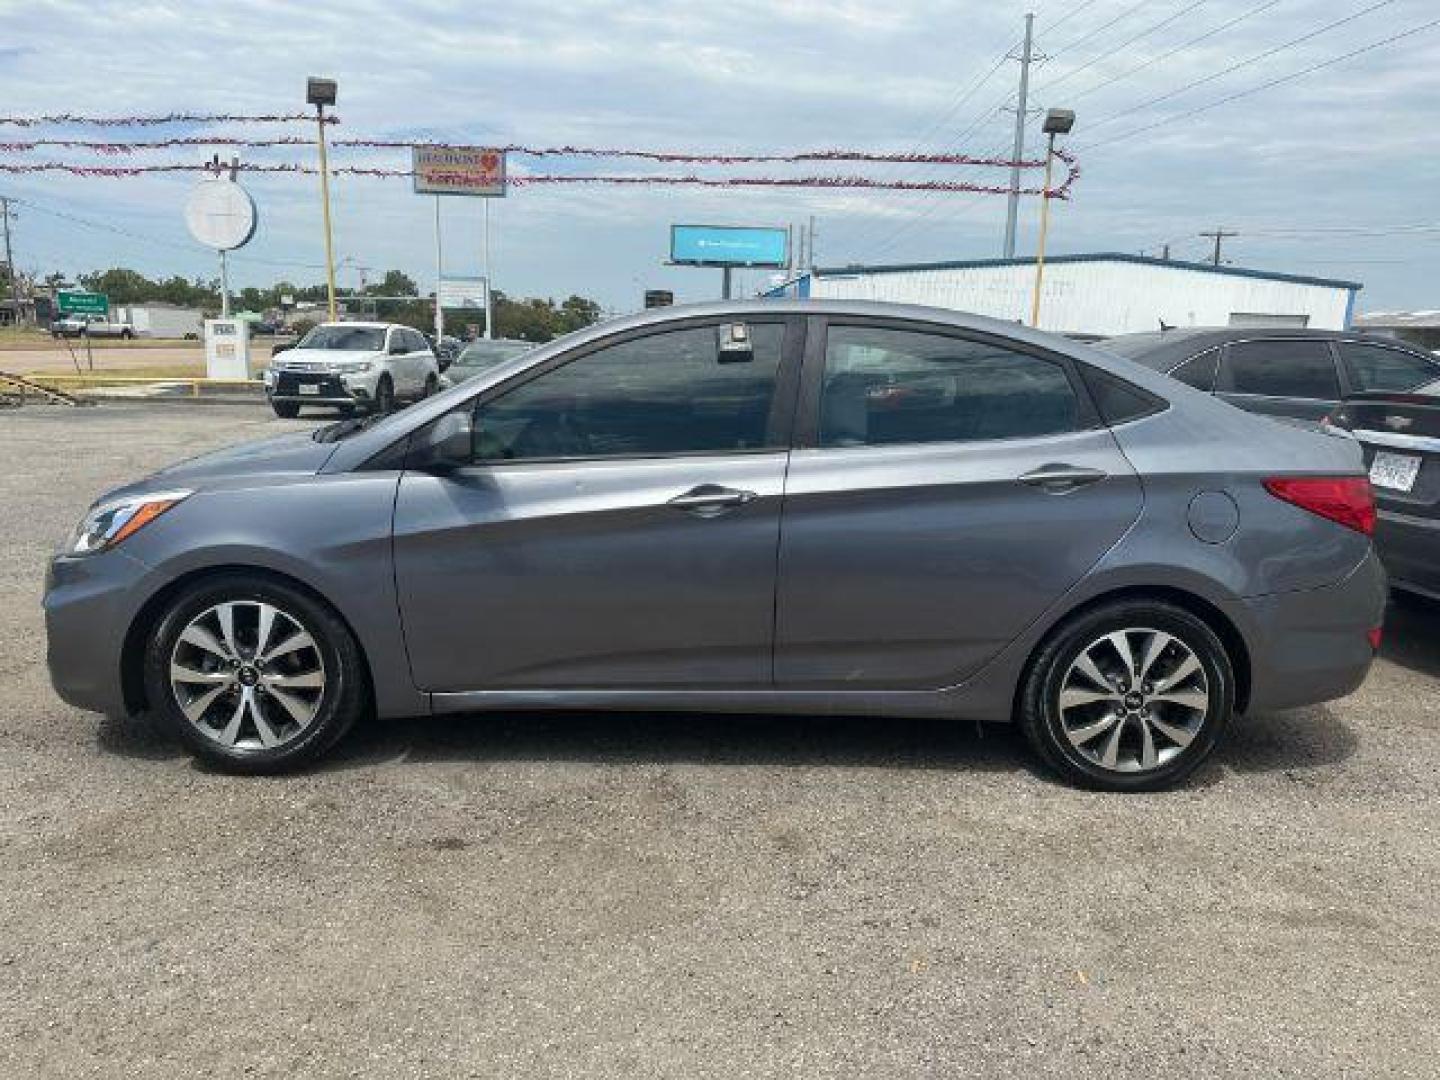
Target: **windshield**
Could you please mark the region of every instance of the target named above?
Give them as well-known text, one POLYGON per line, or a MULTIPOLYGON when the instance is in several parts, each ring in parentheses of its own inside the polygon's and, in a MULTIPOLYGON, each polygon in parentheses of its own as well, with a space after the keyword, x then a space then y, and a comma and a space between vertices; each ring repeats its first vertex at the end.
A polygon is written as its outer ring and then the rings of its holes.
POLYGON ((362 351, 381 351, 384 347, 385 329, 375 327, 322 325, 314 328, 298 343, 297 348, 304 349, 362 351))
POLYGON ((491 341, 471 344, 462 352, 456 362, 460 366, 479 368, 483 369, 494 366, 503 361, 530 351, 534 347, 528 343, 491 341))

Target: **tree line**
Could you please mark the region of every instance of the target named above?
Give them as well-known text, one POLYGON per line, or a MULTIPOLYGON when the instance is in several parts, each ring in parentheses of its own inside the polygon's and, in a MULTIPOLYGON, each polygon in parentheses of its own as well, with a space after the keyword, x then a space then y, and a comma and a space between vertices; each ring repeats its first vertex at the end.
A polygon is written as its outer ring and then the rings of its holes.
MULTIPOLYGON (((513 298, 496 289, 492 297, 497 337, 543 342, 594 323, 602 317, 599 303, 575 294, 559 302, 551 298, 513 298)), ((216 313, 220 306, 219 279, 187 279, 179 275, 154 280, 130 268, 118 267, 78 275, 81 288, 106 294, 113 306, 161 302, 216 313)), ((378 281, 367 283, 364 289, 338 290, 336 299, 344 301, 351 314, 407 325, 429 333, 434 328, 433 299, 421 295, 417 283, 401 270, 388 270, 378 281)), ((232 294, 233 309, 261 312, 286 307, 292 322, 304 328, 324 315, 307 311, 296 314, 291 306, 302 302, 324 304, 328 296, 325 284, 299 285, 283 280, 267 288, 246 287, 232 294)), ((484 313, 477 310, 446 310, 445 332, 464 337, 471 326, 483 331, 484 313)), ((51 275, 44 283, 53 287, 61 283, 60 275, 51 275)))

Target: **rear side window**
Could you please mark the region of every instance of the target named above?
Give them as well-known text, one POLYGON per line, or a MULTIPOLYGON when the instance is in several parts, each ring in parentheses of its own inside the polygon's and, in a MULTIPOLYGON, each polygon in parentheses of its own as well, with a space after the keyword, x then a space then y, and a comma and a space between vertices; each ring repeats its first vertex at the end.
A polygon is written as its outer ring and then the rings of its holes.
POLYGON ((1339 346, 1342 359, 1347 367, 1350 379, 1355 388, 1362 391, 1405 392, 1440 378, 1440 369, 1424 358, 1408 352, 1383 346, 1342 341, 1339 346))
POLYGON ((1114 425, 1138 419, 1164 410, 1169 405, 1165 400, 1108 373, 1086 366, 1081 366, 1082 376, 1106 425, 1114 425))
POLYGON ((1279 397, 1328 400, 1337 400, 1340 396, 1337 374, 1328 345, 1325 341, 1298 341, 1281 339, 1245 342, 1229 345, 1225 359, 1226 378, 1221 386, 1235 393, 1279 397))
POLYGON ((1172 377, 1185 384, 1208 393, 1213 392, 1217 374, 1220 355, 1220 350, 1216 348, 1201 353, 1185 361, 1169 373, 1172 377))
POLYGON ((1038 436, 1074 430, 1079 426, 1079 399, 1062 365, 984 341, 918 331, 833 325, 828 329, 818 444, 829 447, 969 441, 1038 436))

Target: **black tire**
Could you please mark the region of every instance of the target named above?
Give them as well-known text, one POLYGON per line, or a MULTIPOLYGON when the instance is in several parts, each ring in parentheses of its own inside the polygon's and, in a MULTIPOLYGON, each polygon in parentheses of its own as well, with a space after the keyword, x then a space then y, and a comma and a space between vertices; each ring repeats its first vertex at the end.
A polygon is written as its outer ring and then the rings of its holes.
POLYGON ((378 381, 372 405, 372 412, 383 415, 395 411, 395 398, 393 384, 389 376, 384 374, 378 381))
POLYGON ((431 374, 426 377, 421 395, 422 399, 432 396, 438 392, 439 388, 439 382, 437 376, 431 374))
POLYGON ((128 330, 122 330, 120 337, 124 340, 129 340, 134 338, 133 332, 127 329, 128 330))
POLYGON ((298 402, 271 401, 273 411, 278 417, 286 419, 294 419, 299 415, 300 407, 298 402))
MULTIPOLYGON (((1019 723, 1028 741, 1043 761, 1068 782, 1091 789, 1118 792, 1160 791, 1178 785, 1208 758, 1231 722, 1235 697, 1234 667, 1222 641, 1206 622, 1186 610, 1163 601, 1119 601, 1084 612, 1057 628, 1037 651, 1027 672, 1020 699, 1019 723), (1080 654, 1111 633, 1126 631, 1154 630, 1171 636, 1199 662, 1208 699, 1205 709, 1186 714, 1196 726, 1187 745, 1180 747, 1150 731, 1172 756, 1148 769, 1132 771, 1104 767, 1071 742, 1060 708, 1060 691, 1080 654)), ((1139 746, 1146 723, 1137 715, 1118 720, 1117 746, 1139 746)), ((1097 701, 1097 721, 1129 708, 1122 699, 1115 706, 1097 701)), ((1105 743, 1115 726, 1106 728, 1090 747, 1105 743)))
MULTIPOLYGON (((148 637, 144 658, 145 689, 151 712, 199 758, 224 770, 244 774, 264 774, 291 771, 315 760, 335 745, 370 707, 369 685, 362 653, 348 628, 332 608, 303 591, 263 575, 233 572, 204 579, 172 600, 148 637), (325 679, 312 718, 286 741, 275 747, 227 746, 207 735, 187 718, 168 677, 179 639, 192 622, 218 604, 268 604, 293 620, 313 639, 325 679)), ((229 704, 223 694, 215 706, 222 717, 229 704)), ((285 713, 272 704, 270 717, 283 719, 285 713)), ((237 642, 245 630, 237 624, 237 642)), ((238 685, 232 695, 238 698, 238 685)))

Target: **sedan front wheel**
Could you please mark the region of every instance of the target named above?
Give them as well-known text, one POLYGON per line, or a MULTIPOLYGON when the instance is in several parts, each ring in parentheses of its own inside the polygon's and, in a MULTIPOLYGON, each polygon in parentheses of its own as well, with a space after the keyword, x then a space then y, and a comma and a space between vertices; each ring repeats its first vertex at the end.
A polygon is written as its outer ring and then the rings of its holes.
POLYGON ((339 740, 369 703, 361 653, 347 627, 331 609, 298 589, 262 577, 239 574, 206 580, 174 600, 151 637, 144 662, 149 703, 172 730, 196 755, 231 772, 262 773, 289 770, 314 759, 339 740))

